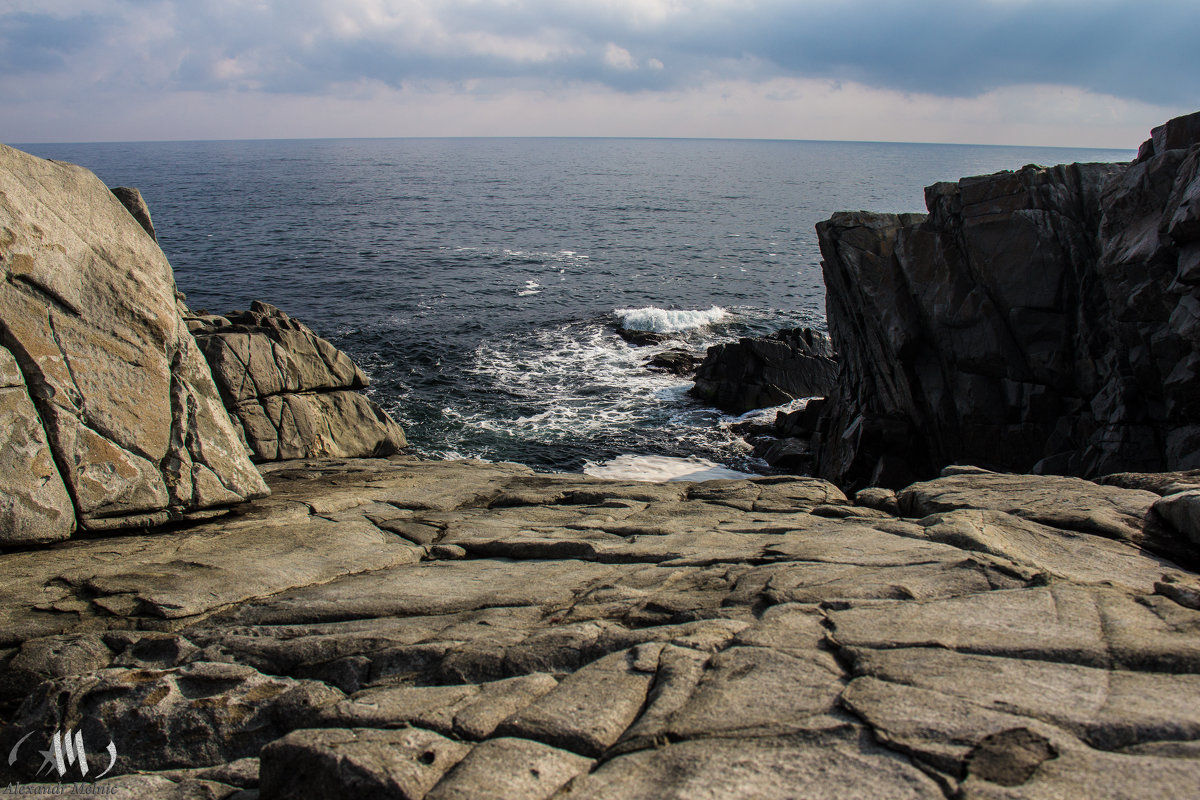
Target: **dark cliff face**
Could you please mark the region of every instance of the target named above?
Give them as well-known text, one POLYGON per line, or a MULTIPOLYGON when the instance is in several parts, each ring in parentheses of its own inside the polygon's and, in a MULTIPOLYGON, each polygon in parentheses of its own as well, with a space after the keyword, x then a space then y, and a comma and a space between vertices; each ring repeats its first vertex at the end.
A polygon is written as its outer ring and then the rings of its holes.
POLYGON ((1005 470, 1095 475, 1124 470, 1185 469, 1200 466, 1200 140, 1200 113, 1159 128, 1133 165, 1081 164, 1022 170, 934 185, 925 190, 929 215, 842 213, 819 225, 830 333, 842 359, 837 386, 818 434, 818 474, 847 485, 899 485, 959 461, 1005 470))

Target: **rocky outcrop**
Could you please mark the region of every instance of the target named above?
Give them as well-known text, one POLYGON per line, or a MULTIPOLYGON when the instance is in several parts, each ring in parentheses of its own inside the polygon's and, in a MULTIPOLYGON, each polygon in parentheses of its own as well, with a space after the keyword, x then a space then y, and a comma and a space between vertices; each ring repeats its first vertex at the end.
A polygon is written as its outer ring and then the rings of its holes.
POLYGON ((157 242, 157 237, 148 206, 138 189, 129 187, 113 187, 111 190, 113 194, 130 213, 142 228, 157 242))
POLYGON ((739 414, 755 409, 779 405, 797 398, 827 395, 833 385, 837 366, 829 339, 815 330, 798 328, 779 331, 765 337, 749 338, 710 347, 704 360, 696 370, 695 384, 690 391, 692 395, 730 413, 739 414))
POLYGON ((0 407, 6 423, 0 430, 0 459, 5 478, 0 489, 0 542, 9 545, 65 538, 77 526, 91 530, 148 525, 205 513, 265 493, 266 487, 248 459, 222 405, 202 355, 175 311, 175 288, 170 265, 156 243, 94 174, 73 165, 43 160, 0 145, 0 407))
MULTIPOLYGON (((1185 699, 1200 693, 1200 581, 1194 571, 1148 551, 1156 493, 1065 478, 1059 482, 961 467, 897 493, 874 487, 849 498, 826 481, 798 476, 653 485, 537 473, 516 465, 397 458, 263 464, 272 495, 176 533, 66 542, 54 550, 0 554, 0 701, 7 724, 0 732, 0 781, 57 781, 51 742, 56 732, 76 731, 94 776, 113 764, 96 786, 142 799, 194 796, 471 798, 678 797, 1187 797, 1200 778, 1200 709, 1185 699)), ((63 762, 62 782, 79 780, 79 764, 63 762)))
POLYGON ((255 301, 249 311, 236 311, 222 316, 185 313, 184 318, 206 358, 226 407, 240 427, 255 461, 319 457, 391 456, 407 445, 403 430, 376 403, 356 390, 367 387, 367 377, 347 355, 274 306, 255 301))
POLYGON ((929 216, 843 212, 818 225, 826 281, 828 326, 841 358, 840 374, 819 431, 818 473, 843 485, 902 484, 960 460, 1003 469, 1097 476, 1110 472, 1179 470, 1200 466, 1200 225, 1200 114, 1170 122, 1152 139, 1134 165, 1079 164, 1049 168, 1036 167, 931 186, 925 191, 929 216))
POLYGON ((694 374, 700 362, 691 351, 680 348, 671 348, 656 354, 648 359, 646 363, 649 369, 682 377, 687 377, 694 374))

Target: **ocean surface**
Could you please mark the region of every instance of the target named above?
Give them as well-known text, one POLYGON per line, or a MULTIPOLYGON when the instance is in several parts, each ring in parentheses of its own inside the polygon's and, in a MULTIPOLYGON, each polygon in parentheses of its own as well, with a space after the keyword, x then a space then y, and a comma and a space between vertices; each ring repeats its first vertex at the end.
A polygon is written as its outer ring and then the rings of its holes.
POLYGON ((688 398, 689 381, 648 371, 643 361, 665 347, 634 348, 616 335, 616 326, 676 333, 675 346, 702 352, 713 343, 799 325, 824 328, 824 293, 814 224, 837 210, 922 211, 924 185, 1036 163, 1132 160, 1134 151, 1045 148, 791 141, 623 139, 366 139, 15 145, 36 155, 83 164, 110 185, 137 186, 149 204, 159 238, 191 307, 218 312, 247 308, 255 298, 274 303, 350 353, 372 378, 371 395, 403 425, 416 452, 433 457, 470 457, 526 463, 537 469, 666 478, 713 468, 762 471, 729 427, 733 420, 688 398))

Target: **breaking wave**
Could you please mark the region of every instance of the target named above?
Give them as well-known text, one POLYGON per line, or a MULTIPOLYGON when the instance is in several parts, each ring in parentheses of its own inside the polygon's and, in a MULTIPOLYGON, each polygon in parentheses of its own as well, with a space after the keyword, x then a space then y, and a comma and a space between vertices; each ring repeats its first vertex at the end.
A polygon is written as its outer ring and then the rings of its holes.
POLYGON ((674 310, 648 306, 649 307, 617 309, 613 312, 625 329, 663 333, 673 333, 707 326, 725 319, 730 315, 725 309, 718 306, 713 306, 706 310, 674 310))

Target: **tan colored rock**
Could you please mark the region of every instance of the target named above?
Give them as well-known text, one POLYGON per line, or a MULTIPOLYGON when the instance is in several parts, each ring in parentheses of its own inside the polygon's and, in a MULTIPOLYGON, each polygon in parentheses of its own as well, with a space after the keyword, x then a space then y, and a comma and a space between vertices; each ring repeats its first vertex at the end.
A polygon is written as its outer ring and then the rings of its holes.
POLYGON ((46 161, 0 145, 0 318, 3 322, 3 345, 15 355, 80 521, 86 528, 142 525, 264 494, 266 490, 222 410, 208 368, 177 314, 172 270, 161 250, 94 174, 73 165, 46 161))
POLYGON ((255 301, 249 311, 236 311, 223 316, 193 314, 185 310, 184 319, 200 344, 229 413, 239 422, 255 461, 270 461, 303 458, 377 457, 398 454, 407 444, 404 432, 377 403, 356 391, 367 386, 367 377, 346 354, 273 305, 255 301))
POLYGON ((1186 491, 1168 495, 1155 502, 1153 506, 1154 512, 1165 520, 1177 531, 1188 539, 1193 545, 1200 546, 1200 489, 1191 489, 1186 491))
POLYGON ((431 732, 418 729, 381 730, 359 728, 355 729, 298 730, 264 748, 260 758, 261 794, 270 800, 308 800, 312 798, 360 798, 364 800, 422 800, 445 773, 466 755, 468 747, 431 732))
POLYGON ((547 800, 563 785, 576 776, 587 772, 594 762, 590 759, 536 742, 510 738, 496 738, 478 745, 426 796, 426 800, 547 800))
POLYGON ((972 470, 909 486, 898 493, 900 508, 907 517, 918 517, 958 509, 985 509, 1005 512, 1053 527, 1084 532, 1140 544, 1146 515, 1159 497, 1151 492, 1101 485, 1081 479, 1057 476, 1025 475, 972 470))
POLYGON ((550 692, 500 726, 499 735, 540 741, 588 757, 597 757, 615 743, 636 718, 645 703, 647 692, 657 671, 662 645, 645 645, 631 650, 611 654, 573 674, 550 692))
POLYGON ((937 784, 907 760, 852 732, 839 732, 823 736, 714 738, 669 744, 659 749, 648 749, 611 759, 590 774, 572 781, 559 796, 565 800, 616 798, 631 800, 689 800, 693 798, 759 798, 763 800, 788 800, 799 797, 809 800, 842 800, 847 797, 937 800, 944 797, 937 784))
POLYGON ((0 474, 4 478, 0 490, 0 544, 6 546, 54 541, 68 538, 74 529, 74 509, 49 447, 41 421, 25 387, 23 377, 8 349, 0 347, 0 474))
POLYGON ((331 391, 318 393, 293 393, 273 395, 240 402, 233 407, 233 412, 241 421, 248 445, 259 460, 283 460, 301 458, 320 458, 389 456, 400 451, 407 444, 403 431, 376 403, 356 391, 331 391))

